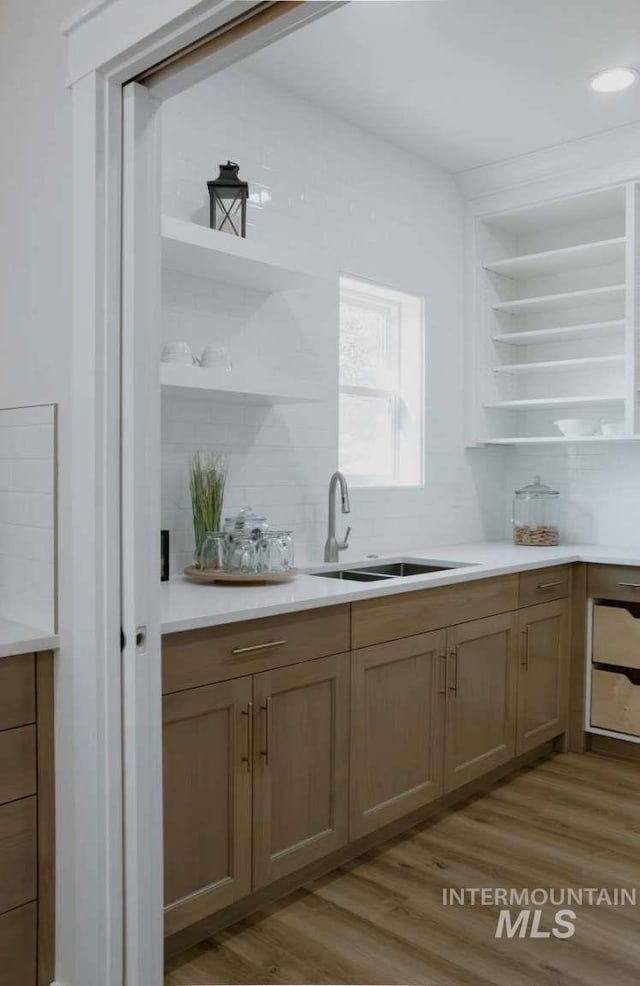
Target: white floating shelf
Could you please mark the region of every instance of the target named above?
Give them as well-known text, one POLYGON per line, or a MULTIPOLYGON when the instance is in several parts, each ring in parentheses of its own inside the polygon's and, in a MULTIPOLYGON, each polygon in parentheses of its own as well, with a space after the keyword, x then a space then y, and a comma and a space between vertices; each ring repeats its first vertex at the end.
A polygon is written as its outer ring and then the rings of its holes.
POLYGON ((210 399, 219 398, 240 403, 275 404, 318 402, 326 400, 327 396, 315 382, 303 380, 275 379, 272 374, 262 372, 228 371, 167 363, 160 363, 160 381, 163 394, 183 399, 210 399))
POLYGON ((493 306, 493 311, 515 314, 526 314, 534 312, 560 310, 623 301, 625 294, 625 284, 616 284, 600 287, 583 289, 548 295, 513 300, 500 303, 493 306))
POLYGON ((567 372, 577 370, 585 370, 623 366, 625 362, 625 355, 611 355, 609 356, 587 357, 561 360, 525 363, 521 364, 505 364, 494 367, 494 372, 520 375, 529 373, 544 372, 567 372))
POLYGON ((560 326, 543 329, 528 330, 497 334, 492 337, 493 341, 510 345, 529 345, 560 341, 570 341, 622 333, 625 327, 625 320, 612 320, 566 326, 560 326))
POLYGON ((560 272, 609 265, 624 261, 625 253, 625 236, 536 253, 492 261, 484 265, 485 270, 514 279, 522 279, 559 273, 560 272))
POLYGON ((543 398, 508 400, 485 404, 485 408, 513 410, 534 410, 548 408, 579 407, 624 403, 624 397, 615 395, 596 395, 590 396, 543 398))
POLYGON ((265 247, 258 243, 171 217, 162 216, 162 263, 165 268, 192 275, 233 284, 259 291, 272 293, 300 287, 309 282, 313 277, 322 276, 322 271, 305 269, 299 265, 296 254, 265 247))
POLYGON ((491 445, 521 445, 554 444, 597 443, 626 442, 635 442, 640 441, 640 436, 599 436, 581 436, 577 437, 559 436, 521 437, 497 438, 487 440, 482 444, 491 445))

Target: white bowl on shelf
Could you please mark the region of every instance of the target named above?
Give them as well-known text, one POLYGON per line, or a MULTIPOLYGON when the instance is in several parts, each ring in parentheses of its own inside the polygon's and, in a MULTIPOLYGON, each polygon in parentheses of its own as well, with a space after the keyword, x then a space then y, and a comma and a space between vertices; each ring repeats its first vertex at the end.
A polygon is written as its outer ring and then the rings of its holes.
POLYGON ((583 419, 562 419, 554 421, 554 424, 564 437, 587 437, 592 436, 599 430, 599 423, 583 419))
POLYGON ((603 422, 601 425, 601 432, 603 437, 623 437, 625 433, 625 425, 621 422, 603 422))

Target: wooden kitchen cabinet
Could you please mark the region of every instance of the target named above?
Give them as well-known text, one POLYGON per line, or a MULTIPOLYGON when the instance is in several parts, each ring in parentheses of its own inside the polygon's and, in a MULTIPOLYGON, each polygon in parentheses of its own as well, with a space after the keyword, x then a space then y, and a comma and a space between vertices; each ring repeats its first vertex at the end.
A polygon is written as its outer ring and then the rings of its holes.
POLYGON ((0 986, 49 986, 54 976, 55 926, 54 913, 55 886, 54 845, 53 655, 49 652, 37 654, 22 654, 0 658, 0 986))
POLYGON ((443 747, 447 633, 442 630, 353 651, 351 674, 350 839, 358 838, 421 807, 443 793, 443 747))
POLYGON ((519 607, 523 608, 568 597, 570 592, 571 580, 571 565, 560 565, 540 569, 528 570, 519 574, 519 607))
POLYGON ((347 840, 348 814, 349 711, 349 654, 333 656, 267 671, 254 676, 255 729, 254 739, 253 836, 253 886, 256 890, 341 847, 347 840))
POLYGON ((176 634, 163 641, 164 727, 165 933, 183 943, 185 931, 195 941, 212 916, 224 927, 226 907, 235 916, 259 902, 294 886, 297 874, 359 840, 396 830, 403 820, 452 791, 479 779, 561 734, 566 728, 565 716, 569 599, 535 602, 564 592, 572 575, 566 565, 533 572, 385 597, 313 611, 176 634), (518 593, 527 606, 518 612, 518 593))
POLYGON ((251 893, 251 786, 252 678, 243 678, 166 695, 163 700, 164 866, 165 897, 165 932, 170 935, 251 893))
POLYGON ((448 631, 447 698, 445 741, 445 790, 450 791, 477 778, 515 757, 517 660, 516 637, 516 613, 507 613, 459 625, 448 631))
POLYGON ((568 600, 563 599, 523 609, 519 615, 519 653, 516 754, 520 755, 559 735, 566 727, 565 693, 568 664, 568 638, 570 613, 568 600))
POLYGON ((513 611, 518 608, 518 575, 511 574, 486 579, 436 587, 378 598, 367 599, 353 603, 351 609, 351 648, 355 649, 453 626, 464 620, 475 620, 497 614, 513 611))
MULTIPOLYGON (((38 926, 38 903, 34 901, 0 914, 0 986, 28 986, 37 982, 38 926)), ((39 983, 48 985, 51 980, 41 976, 39 983)), ((47 975, 53 974, 50 969, 47 975)))

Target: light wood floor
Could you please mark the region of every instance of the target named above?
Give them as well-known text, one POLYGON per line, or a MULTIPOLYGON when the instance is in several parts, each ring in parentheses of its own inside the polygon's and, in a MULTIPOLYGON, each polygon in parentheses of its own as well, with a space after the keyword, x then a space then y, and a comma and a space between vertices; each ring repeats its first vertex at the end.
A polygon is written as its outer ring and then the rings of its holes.
MULTIPOLYGON (((562 754, 520 772, 491 791, 385 845, 337 871, 169 962, 164 986, 204 986, 210 984, 412 984, 432 986, 638 986, 640 982, 640 907, 583 907, 577 910, 576 934, 571 939, 495 939, 498 908, 442 906, 442 887, 623 887, 640 889, 640 764, 585 755, 562 754)), ((552 923, 556 908, 545 908, 547 929, 552 923)))

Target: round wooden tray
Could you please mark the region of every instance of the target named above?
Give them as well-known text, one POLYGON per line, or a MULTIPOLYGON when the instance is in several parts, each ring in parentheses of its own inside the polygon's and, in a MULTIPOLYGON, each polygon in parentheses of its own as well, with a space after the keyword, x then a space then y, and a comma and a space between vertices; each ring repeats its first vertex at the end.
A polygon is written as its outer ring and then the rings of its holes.
POLYGON ((204 584, 224 583, 238 585, 281 584, 293 581, 298 576, 298 570, 293 568, 283 572, 245 573, 229 573, 217 570, 210 570, 202 571, 194 565, 184 568, 184 575, 195 583, 204 584))

